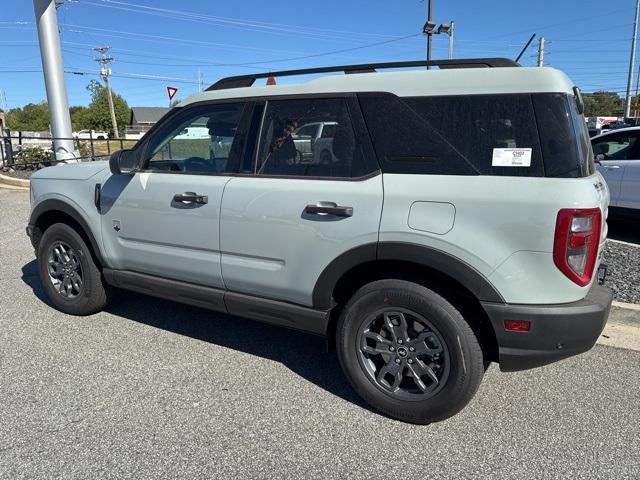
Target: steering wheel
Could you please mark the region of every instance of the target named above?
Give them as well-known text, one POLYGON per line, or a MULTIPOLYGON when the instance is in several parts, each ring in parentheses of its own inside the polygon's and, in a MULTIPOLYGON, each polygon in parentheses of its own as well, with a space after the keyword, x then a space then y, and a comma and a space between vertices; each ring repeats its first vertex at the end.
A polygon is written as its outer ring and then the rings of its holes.
POLYGON ((184 160, 185 171, 213 172, 215 172, 216 168, 215 163, 206 160, 200 157, 190 157, 184 160))

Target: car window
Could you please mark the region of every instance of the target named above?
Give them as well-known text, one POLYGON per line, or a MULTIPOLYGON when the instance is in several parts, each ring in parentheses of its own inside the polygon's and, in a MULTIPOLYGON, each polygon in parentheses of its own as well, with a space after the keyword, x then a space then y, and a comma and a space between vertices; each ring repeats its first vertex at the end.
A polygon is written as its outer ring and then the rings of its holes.
POLYGON ((364 93, 359 95, 365 119, 384 172, 444 175, 483 175, 544 176, 544 169, 533 109, 530 95, 487 95, 412 97, 398 97, 392 94, 364 93), (503 154, 507 155, 514 150, 527 152, 529 159, 524 166, 503 166, 494 158, 503 154))
POLYGON ((638 138, 638 132, 618 132, 596 139, 592 140, 592 144, 594 155, 603 155, 605 160, 621 160, 634 159, 638 158, 637 150, 640 145, 636 145, 638 138))
POLYGON ((317 135, 317 131, 319 126, 320 125, 316 124, 309 125, 303 126, 297 129, 293 134, 294 138, 297 137, 308 137, 315 138, 317 135))
POLYGON ((356 138, 345 99, 298 99, 268 101, 262 126, 257 157, 256 174, 264 175, 311 177, 337 177, 348 178, 359 177, 368 173, 361 146, 356 138), (319 125, 331 124, 335 127, 332 135, 321 138, 301 136, 300 131, 311 123, 315 123, 316 134, 319 125))
POLYGON ((244 107, 244 103, 230 103, 196 107, 182 112, 170 120, 168 125, 152 139, 147 150, 146 170, 155 171, 168 171, 190 173, 230 173, 235 171, 236 163, 230 159, 237 139, 236 133, 244 107))

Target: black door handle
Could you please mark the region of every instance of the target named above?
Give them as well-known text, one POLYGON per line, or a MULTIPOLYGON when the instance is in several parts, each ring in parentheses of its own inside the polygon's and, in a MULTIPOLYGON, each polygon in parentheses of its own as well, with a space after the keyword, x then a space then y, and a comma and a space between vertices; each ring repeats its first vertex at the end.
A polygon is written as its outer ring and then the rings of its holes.
POLYGON ((181 194, 175 194, 173 198, 175 202, 193 203, 200 204, 208 204, 208 196, 204 195, 200 195, 193 192, 186 192, 181 194))
POLYGON ((331 204, 311 204, 306 206, 305 212, 309 214, 324 215, 332 215, 342 217, 349 217, 353 216, 353 207, 347 206, 339 206, 335 203, 331 204))

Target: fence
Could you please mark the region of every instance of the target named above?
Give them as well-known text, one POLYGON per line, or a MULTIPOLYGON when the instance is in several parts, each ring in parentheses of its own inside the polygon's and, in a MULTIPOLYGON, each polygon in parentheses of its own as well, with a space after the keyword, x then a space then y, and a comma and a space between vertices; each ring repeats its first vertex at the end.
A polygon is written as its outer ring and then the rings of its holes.
POLYGON ((16 169, 36 169, 42 166, 48 166, 58 163, 53 155, 54 145, 54 140, 72 140, 76 150, 79 154, 77 159, 81 161, 90 161, 106 159, 115 151, 133 147, 138 140, 114 139, 97 139, 90 133, 88 138, 64 138, 60 137, 54 138, 49 133, 27 132, 13 132, 6 130, 0 133, 0 158, 2 162, 2 167, 10 167, 16 169))

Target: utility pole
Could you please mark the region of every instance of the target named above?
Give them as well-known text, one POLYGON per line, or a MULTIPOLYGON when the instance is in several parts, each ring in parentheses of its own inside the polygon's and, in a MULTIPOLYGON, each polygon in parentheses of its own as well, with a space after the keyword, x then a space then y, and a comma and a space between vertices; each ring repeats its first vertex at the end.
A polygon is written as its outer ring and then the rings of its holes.
POLYGON ((537 60, 537 66, 539 67, 543 67, 544 65, 544 58, 545 38, 540 36, 539 40, 537 60))
POLYGON ((448 34, 449 34, 448 59, 453 59, 454 36, 455 24, 453 20, 450 21, 450 26, 448 34))
POLYGON ((64 162, 77 159, 79 155, 75 150, 64 74, 56 7, 63 2, 59 0, 34 0, 33 2, 39 40, 39 44, 48 104, 51 131, 53 138, 53 154, 55 162, 64 162))
POLYGON ((631 45, 631 50, 629 67, 627 83, 625 103, 624 115, 625 119, 630 117, 631 99, 631 90, 633 75, 634 66, 635 60, 638 19, 640 11, 640 0, 636 0, 635 14, 634 18, 632 42, 631 45))
MULTIPOLYGON (((427 24, 431 27, 428 28, 426 33, 427 35, 427 61, 431 61, 432 57, 432 45, 433 25, 434 27, 433 19, 432 0, 427 0, 428 4, 428 10, 427 15, 428 13, 427 24)), ((430 69, 430 66, 427 65, 426 69, 430 69)))
POLYGON ((101 54, 101 56, 95 60, 101 65, 101 75, 104 80, 106 89, 111 118, 113 132, 114 132, 115 139, 119 139, 119 135, 113 100, 109 77, 111 74, 110 64, 114 59, 106 54, 111 48, 107 46, 105 47, 97 47, 93 49, 101 54))

